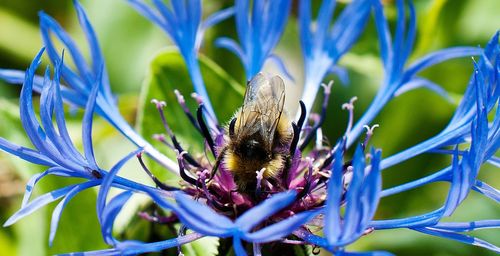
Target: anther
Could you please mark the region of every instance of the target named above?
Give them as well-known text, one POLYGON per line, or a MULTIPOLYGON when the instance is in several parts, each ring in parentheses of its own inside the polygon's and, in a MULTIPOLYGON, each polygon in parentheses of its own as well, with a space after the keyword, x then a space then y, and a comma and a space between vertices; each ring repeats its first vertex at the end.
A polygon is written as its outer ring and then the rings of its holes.
POLYGON ((200 128, 193 115, 187 106, 183 95, 176 89, 175 88, 174 92, 176 96, 177 100, 179 104, 182 108, 184 112, 194 127, 201 133, 201 132, 200 128))
POLYGON ((203 100, 202 97, 197 94, 198 93, 193 92, 192 94, 191 92, 191 96, 197 103, 199 105, 203 104, 203 100))
POLYGON ((322 83, 321 85, 324 89, 324 96, 323 105, 322 105, 325 109, 327 106, 329 97, 331 93, 331 89, 334 83, 333 79, 332 81, 331 79, 328 84, 322 83))
POLYGON ((168 147, 172 149, 176 149, 175 148, 172 144, 168 143, 166 139, 165 134, 153 134, 152 137, 153 139, 162 143, 168 147))
MULTIPOLYGON (((215 116, 214 116, 209 112, 205 109, 206 117, 209 118, 216 127, 219 132, 221 129, 218 125, 218 121, 215 116)), ((194 91, 192 94, 191 92, 191 97, 197 102, 198 106, 202 106, 204 103, 203 98, 196 93, 194 91)))
POLYGON ((155 104, 157 109, 161 109, 165 107, 166 106, 166 102, 164 101, 160 101, 156 99, 152 99, 151 102, 151 103, 155 104))
POLYGON ((366 135, 366 136, 362 145, 363 150, 365 150, 371 137, 373 136, 374 130, 374 129, 379 127, 379 124, 376 124, 370 127, 367 125, 362 126, 367 130, 366 135))
POLYGON ((352 97, 348 103, 344 103, 342 106, 342 109, 347 110, 348 110, 349 114, 348 124, 346 130, 345 135, 349 134, 352 128, 354 120, 354 102, 357 101, 357 97, 355 96, 353 97, 352 97))

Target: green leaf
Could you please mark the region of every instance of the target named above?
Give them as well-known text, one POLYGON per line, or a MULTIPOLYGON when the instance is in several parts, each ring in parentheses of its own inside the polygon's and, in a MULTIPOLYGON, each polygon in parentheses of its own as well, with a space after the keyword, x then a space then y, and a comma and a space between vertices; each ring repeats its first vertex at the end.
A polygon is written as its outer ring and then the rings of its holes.
POLYGON ((195 256, 214 256, 218 254, 219 238, 215 237, 204 237, 188 244, 188 245, 185 246, 190 246, 192 249, 193 254, 187 254, 187 253, 184 255, 195 256))
MULTIPOLYGON (((151 139, 154 134, 165 133, 159 114, 154 105, 150 103, 153 98, 167 102, 165 113, 168 124, 178 139, 182 147, 195 157, 204 154, 203 147, 204 143, 203 138, 189 121, 178 102, 173 90, 178 89, 184 96, 187 105, 193 115, 196 116, 197 102, 190 96, 194 89, 182 56, 175 50, 168 48, 157 54, 151 62, 149 71, 142 88, 139 105, 137 128, 141 135, 152 142, 155 147, 171 158, 175 158, 174 151, 162 144, 151 139)), ((244 88, 236 82, 221 68, 207 57, 200 55, 200 67, 208 93, 214 107, 220 123, 225 124, 241 104, 244 92, 244 88)), ((161 179, 168 178, 165 171, 156 172, 161 179)), ((149 165, 154 170, 162 167, 150 161, 149 165)))

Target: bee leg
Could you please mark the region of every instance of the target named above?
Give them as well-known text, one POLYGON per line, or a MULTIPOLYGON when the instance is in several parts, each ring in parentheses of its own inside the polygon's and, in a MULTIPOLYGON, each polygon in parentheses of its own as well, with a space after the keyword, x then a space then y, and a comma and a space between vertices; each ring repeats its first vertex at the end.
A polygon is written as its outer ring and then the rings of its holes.
POLYGON ((215 175, 221 162, 224 155, 227 149, 227 147, 224 147, 221 151, 219 155, 217 157, 213 167, 209 178, 207 182, 211 181, 215 175))
POLYGON ((203 118, 203 105, 201 104, 197 110, 197 120, 200 128, 202 132, 202 134, 206 140, 209 146, 214 157, 216 157, 216 154, 214 142, 209 130, 203 118))
POLYGON ((138 158, 139 162, 143 169, 154 182, 158 187, 164 190, 169 191, 179 190, 178 188, 171 186, 168 185, 164 183, 157 179, 147 167, 143 161, 142 156, 142 151, 135 156, 138 158))

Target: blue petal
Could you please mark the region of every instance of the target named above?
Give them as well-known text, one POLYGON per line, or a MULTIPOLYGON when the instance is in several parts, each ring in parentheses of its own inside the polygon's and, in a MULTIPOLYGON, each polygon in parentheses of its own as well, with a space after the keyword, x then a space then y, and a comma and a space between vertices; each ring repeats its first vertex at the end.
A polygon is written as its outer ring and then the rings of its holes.
POLYGON ((247 254, 245 248, 243 247, 241 239, 238 237, 234 237, 233 240, 233 248, 235 252, 236 256, 246 256, 247 254))
POLYGON ((394 94, 395 98, 396 97, 409 91, 415 89, 422 87, 423 87, 432 91, 436 93, 448 101, 452 103, 454 101, 453 100, 450 96, 446 90, 445 90, 439 85, 429 80, 420 77, 416 77, 402 85, 398 89, 394 94))
POLYGON ((205 19, 205 20, 202 25, 203 28, 206 29, 217 24, 222 21, 228 18, 233 15, 234 15, 235 11, 234 7, 230 7, 223 10, 221 10, 211 15, 205 19))
POLYGON ((275 63, 275 64, 278 68, 284 75, 285 77, 289 79, 290 79, 293 83, 294 79, 292 75, 287 69, 285 64, 282 59, 278 56, 274 54, 272 54, 269 56, 269 60, 270 60, 275 63))
POLYGON ((350 82, 348 71, 346 68, 335 65, 334 67, 333 65, 329 71, 329 72, 338 76, 343 86, 347 86, 350 82))
POLYGON ((195 201, 188 196, 181 193, 176 193, 175 196, 176 201, 179 203, 180 209, 185 211, 180 213, 178 211, 179 218, 184 221, 188 221, 187 225, 194 230, 207 235, 221 236, 225 236, 231 233, 235 226, 231 220, 224 216, 217 213, 213 210, 207 206, 199 203, 195 201))
POLYGON ((381 2, 377 0, 373 0, 372 3, 374 11, 375 22, 377 30, 381 55, 385 70, 387 71, 391 70, 393 63, 393 54, 390 31, 386 17, 384 14, 383 9, 381 2))
POLYGON ((106 197, 116 176, 118 172, 125 163, 143 149, 141 148, 140 148, 135 151, 130 153, 114 165, 109 172, 104 177, 101 186, 99 190, 96 206, 99 219, 102 225, 103 222, 102 215, 105 205, 106 197))
POLYGON ((419 72, 429 67, 448 60, 455 58, 472 56, 477 55, 481 55, 483 51, 481 48, 475 47, 453 47, 434 52, 422 57, 409 66, 405 72, 403 80, 406 81, 410 79, 419 72))
POLYGON ((259 243, 267 243, 273 241, 275 241, 288 235, 303 225, 304 225, 311 219, 319 213, 319 211, 311 211, 307 212, 303 212, 295 215, 259 230, 255 232, 243 234, 245 240, 254 242, 259 243))
POLYGON ((112 231, 114 223, 116 217, 129 199, 133 195, 133 191, 125 191, 116 196, 112 199, 108 203, 103 210, 100 219, 102 220, 101 227, 102 236, 107 244, 114 245, 116 242, 112 235, 112 231))
POLYGON ((77 194, 82 191, 91 187, 99 185, 100 181, 101 180, 91 180, 84 183, 78 185, 74 187, 67 193, 63 200, 60 201, 58 205, 54 208, 54 210, 52 214, 50 230, 49 235, 49 246, 52 246, 53 240, 54 240, 58 225, 62 211, 68 202, 77 194))
MULTIPOLYGON (((25 71, 8 69, 0 69, 0 78, 8 83, 13 84, 19 85, 24 83, 25 79, 25 71)), ((41 92, 44 78, 40 76, 36 75, 35 77, 34 75, 34 90, 38 92, 41 92)))
MULTIPOLYGON (((61 63, 62 61, 51 37, 50 32, 54 33, 64 45, 69 52, 76 66, 81 78, 84 78, 81 81, 89 82, 92 78, 92 74, 87 64, 85 59, 76 44, 61 26, 51 17, 43 12, 39 12, 40 20, 40 29, 42 34, 42 38, 47 49, 48 54, 53 64, 61 63)), ((71 80, 79 80, 74 72, 66 66, 64 66, 62 72, 65 78, 69 77, 74 78, 71 80)), ((72 86, 78 86, 76 89, 82 92, 88 91, 82 83, 71 83, 72 86)))
MULTIPOLYGON (((35 186, 37 182, 47 175, 53 175, 69 177, 78 177, 78 175, 75 175, 73 172, 60 167, 52 167, 47 170, 41 173, 36 174, 32 176, 29 180, 26 185, 26 190, 24 196, 23 195, 22 206, 20 207, 25 207, 29 201, 35 186)), ((80 177, 85 178, 85 175, 80 177)))
POLYGON ((23 207, 13 215, 5 222, 3 226, 6 227, 12 225, 20 219, 30 214, 49 203, 50 203, 68 194, 74 187, 79 186, 78 185, 71 185, 42 195, 33 200, 23 207))
MULTIPOLYGON (((98 169, 94 155, 93 149, 92 136, 92 127, 94 110, 99 87, 100 85, 101 79, 96 79, 96 81, 89 96, 84 115, 82 122, 82 139, 85 156, 91 166, 88 166, 94 170, 98 169)), ((101 72, 99 74, 99 78, 102 74, 103 70, 101 68, 101 72)))
POLYGON ((267 199, 258 205, 252 208, 247 211, 237 219, 235 223, 240 229, 244 231, 248 231, 261 222, 270 217, 276 213, 289 205, 295 201, 297 193, 294 191, 288 191, 286 192, 278 193, 267 199))
POLYGON ((493 251, 497 253, 500 253, 500 248, 494 245, 480 239, 467 235, 450 232, 446 232, 435 230, 431 228, 415 228, 414 230, 427 234, 436 236, 449 239, 458 241, 464 243, 473 245, 485 248, 493 251))
POLYGON ((434 229, 438 229, 443 231, 460 232, 468 232, 476 230, 485 229, 500 228, 500 220, 479 220, 481 221, 463 222, 456 222, 440 223, 434 226, 430 227, 430 228, 434 229))
POLYGON ((336 254, 334 255, 343 256, 392 256, 395 254, 389 253, 391 252, 381 251, 363 252, 347 252, 343 251, 336 254))
POLYGON ((477 180, 474 186, 473 185, 473 189, 477 191, 498 203, 500 203, 500 191, 489 185, 481 181, 477 180))
POLYGON ((343 188, 342 180, 343 174, 343 163, 342 150, 337 150, 335 153, 335 157, 332 169, 332 173, 328 183, 327 194, 327 201, 325 209, 325 223, 324 230, 325 236, 329 243, 333 244, 337 243, 341 236, 342 232, 342 224, 341 220, 340 211, 343 188))
POLYGON ((440 219, 444 211, 443 207, 434 211, 424 214, 416 216, 406 218, 387 220, 377 220, 373 221, 368 225, 376 229, 385 229, 404 228, 408 228, 421 227, 435 225, 440 219))
POLYGON ((38 151, 23 147, 12 143, 0 137, 0 149, 8 153, 19 157, 22 159, 30 162, 36 164, 48 166, 52 166, 56 165, 52 160, 38 151))
POLYGON ((364 28, 368 20, 370 11, 370 7, 369 0, 355 0, 345 8, 333 26, 331 32, 330 39, 330 43, 334 41, 334 48, 339 56, 332 56, 333 60, 338 60, 341 56, 351 48, 364 30, 364 28))
POLYGON ((360 223, 361 219, 362 203, 361 205, 360 195, 364 177, 365 159, 363 151, 361 147, 362 146, 358 146, 355 153, 353 160, 353 175, 352 180, 348 187, 346 195, 346 203, 347 201, 344 217, 344 229, 341 236, 341 240, 350 240, 357 235, 356 232, 358 228, 362 223, 360 223))
POLYGON ((80 25, 85 35, 91 52, 92 60, 92 69, 95 80, 100 80, 101 85, 99 89, 108 102, 113 102, 113 96, 110 87, 107 73, 104 67, 105 63, 97 38, 96 34, 90 23, 84 10, 80 3, 76 0, 73 1, 77 13, 80 25), (100 75, 98 74, 103 73, 100 75))
POLYGON ((222 37, 223 38, 218 38, 215 42, 215 44, 217 47, 224 48, 230 51, 234 54, 241 60, 243 64, 246 62, 246 58, 245 54, 240 47, 233 39, 222 37))

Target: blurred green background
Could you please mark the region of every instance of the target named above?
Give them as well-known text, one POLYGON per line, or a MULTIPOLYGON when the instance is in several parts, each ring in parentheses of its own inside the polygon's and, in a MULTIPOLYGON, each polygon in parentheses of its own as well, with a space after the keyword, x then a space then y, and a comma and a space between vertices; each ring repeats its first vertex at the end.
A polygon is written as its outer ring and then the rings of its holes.
MULTIPOLYGON (((149 64, 158 52, 170 44, 169 39, 157 28, 138 14, 122 0, 82 1, 97 34, 105 57, 113 91, 118 95, 121 112, 131 123, 135 123, 140 90, 148 71, 149 64)), ((390 102, 375 121, 382 126, 376 131, 371 144, 382 149, 384 156, 389 156, 436 134, 447 124, 466 86, 472 70, 471 58, 463 58, 438 65, 424 72, 424 76, 440 84, 450 92, 456 102, 449 102, 426 90, 417 90, 403 95, 390 102)), ((8 228, 0 228, 0 255, 43 255, 106 248, 100 233, 95 211, 96 190, 88 190, 77 196, 64 210, 53 247, 47 245, 51 213, 56 204, 51 204, 8 228)), ((417 0, 418 34, 412 60, 437 49, 457 45, 483 46, 500 26, 500 0, 417 0)), ((38 30, 38 11, 43 10, 59 21, 79 43, 84 52, 88 52, 82 32, 79 28, 71 1, 0 1, 0 68, 26 69, 42 44, 38 30)), ((353 96, 358 96, 355 113, 358 118, 368 106, 376 92, 382 76, 382 71, 378 57, 378 44, 372 19, 366 31, 350 53, 339 62, 349 68, 351 83, 346 88, 336 79, 330 104, 329 115, 323 130, 332 143, 345 131, 347 116, 339 107, 353 96)), ((494 255, 486 250, 406 230, 378 231, 359 240, 351 249, 368 250, 387 250, 399 255, 494 255)), ((420 214, 437 209, 445 200, 449 184, 432 184, 416 190, 382 199, 376 218, 397 218, 420 214)), ((33 174, 43 171, 42 167, 23 162, 4 153, 0 153, 0 220, 1 224, 19 208, 27 179, 33 174)), ((427 175, 449 164, 449 157, 440 155, 423 155, 382 172, 384 187, 389 187, 427 175)), ((277 50, 295 76, 297 84, 287 84, 287 104, 292 112, 301 87, 302 67, 296 25, 296 2, 294 10, 281 43, 277 50)), ((134 147, 99 117, 95 119, 94 140, 98 162, 102 168, 108 168, 134 147)), ((0 136, 22 145, 29 145, 19 122, 18 99, 19 87, 0 83, 0 136)), ((234 23, 229 19, 209 31, 202 51, 220 66, 236 81, 243 84, 244 75, 238 59, 226 51, 214 48, 213 39, 222 35, 235 36, 234 23)), ((500 209, 497 204, 473 192, 449 221, 464 221, 500 218, 500 209)), ((35 196, 75 181, 61 178, 48 177, 36 187, 35 196)), ((500 187, 500 178, 493 176, 498 170, 485 164, 479 177, 494 187, 500 187)), ((81 113, 68 115, 70 131, 79 145, 81 113)), ((132 160, 123 171, 123 175, 144 182, 149 182, 132 160)), ((129 206, 116 223, 118 231, 128 231, 124 228, 136 209, 129 206)), ((231 5, 232 1, 205 1, 205 13, 211 13, 222 6, 231 5)), ((499 231, 489 230, 473 233, 479 237, 498 244, 499 231)), ((393 1, 384 1, 388 18, 394 25, 395 11, 393 1)), ((143 199, 135 197, 133 205, 140 208, 143 199)), ((223 112, 232 113, 236 106, 228 106, 223 112)), ((175 85, 189 91, 188 85, 175 85)), ((313 1, 316 9, 321 1, 313 1)), ((155 169, 160 178, 162 170, 155 169)), ((223 115, 221 121, 230 117, 223 115)))

